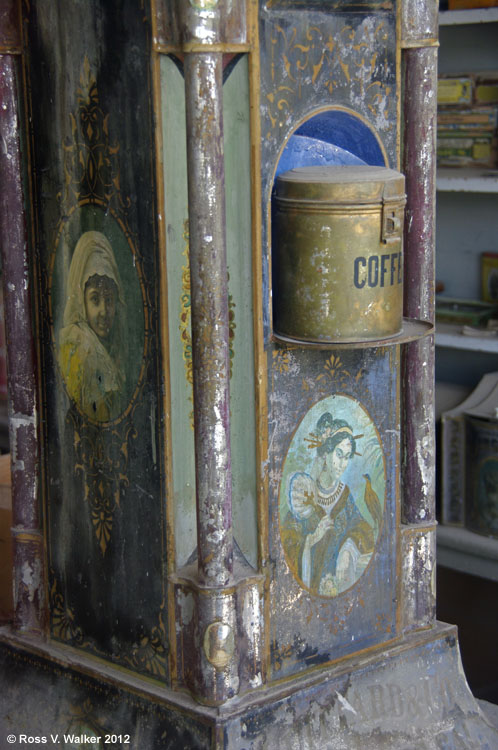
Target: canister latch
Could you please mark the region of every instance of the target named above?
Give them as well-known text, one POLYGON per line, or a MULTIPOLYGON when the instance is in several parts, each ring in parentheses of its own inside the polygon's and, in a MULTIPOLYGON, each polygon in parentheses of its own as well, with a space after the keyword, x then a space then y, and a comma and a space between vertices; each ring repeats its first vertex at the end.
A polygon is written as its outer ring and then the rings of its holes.
POLYGON ((399 241, 402 233, 404 214, 404 204, 400 206, 398 201, 395 205, 391 202, 383 201, 382 208, 382 223, 381 238, 382 242, 386 244, 399 241))

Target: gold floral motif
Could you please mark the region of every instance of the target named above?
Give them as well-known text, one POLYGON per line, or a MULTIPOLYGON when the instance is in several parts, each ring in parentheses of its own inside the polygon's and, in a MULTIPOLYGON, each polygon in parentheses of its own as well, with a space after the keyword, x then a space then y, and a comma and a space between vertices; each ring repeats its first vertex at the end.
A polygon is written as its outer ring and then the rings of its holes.
POLYGON ((166 677, 166 663, 168 652, 166 633, 162 616, 164 609, 164 601, 160 607, 159 618, 159 625, 153 628, 149 636, 145 635, 141 638, 139 643, 133 645, 132 655, 127 657, 127 662, 133 667, 142 672, 146 672, 156 677, 166 677))
POLYGON ((286 349, 273 349, 273 369, 281 374, 288 373, 291 365, 292 360, 292 356, 290 351, 286 349))
POLYGON ((294 650, 293 644, 286 644, 279 648, 277 643, 275 643, 275 646, 272 652, 273 656, 274 664, 274 668, 277 672, 281 669, 285 660, 291 658, 294 650))
POLYGON ((325 661, 318 653, 318 648, 309 646, 300 635, 294 635, 293 643, 282 644, 281 648, 276 640, 272 645, 272 660, 275 671, 280 671, 284 665, 286 661, 290 660, 295 661, 300 661, 307 665, 311 665, 325 661))
POLYGON ((107 428, 83 421, 73 408, 68 413, 68 417, 73 423, 76 460, 74 469, 76 475, 81 474, 84 479, 84 499, 89 504, 92 522, 102 555, 105 554, 111 535, 114 513, 118 507, 121 492, 129 483, 127 476, 128 464, 128 439, 137 435, 130 420, 123 420, 116 425, 107 428))
POLYGON ((388 32, 385 20, 379 20, 374 24, 361 24, 356 28, 347 24, 335 37, 316 26, 309 26, 303 36, 299 36, 296 28, 285 29, 278 24, 271 39, 271 78, 275 84, 277 77, 276 68, 279 61, 283 63, 285 74, 280 84, 267 94, 268 113, 272 130, 284 123, 282 117, 286 110, 292 112, 295 100, 301 98, 303 85, 311 83, 314 87, 324 87, 330 95, 338 88, 344 86, 353 87, 374 117, 386 115, 392 93, 391 87, 383 82, 385 72, 389 63, 383 49, 387 49, 385 42, 388 32))
POLYGON ((53 635, 63 641, 69 642, 73 645, 82 645, 83 641, 83 633, 81 629, 75 622, 75 616, 72 610, 66 605, 63 595, 57 591, 57 585, 55 579, 50 590, 50 604, 52 631, 53 635))
MULTIPOLYGON (((163 618, 164 602, 160 606, 159 619, 159 624, 152 629, 150 635, 143 635, 138 643, 133 644, 131 655, 124 655, 124 663, 141 672, 145 672, 155 677, 166 677, 168 649, 166 633, 163 618)), ((50 592, 51 629, 54 637, 74 646, 83 647, 90 645, 84 639, 82 629, 76 623, 75 615, 71 608, 65 603, 64 596, 57 590, 57 584, 55 577, 50 592)), ((79 711, 82 718, 90 712, 88 707, 83 706, 79 711)), ((51 570, 52 577, 55 571, 51 570)))
POLYGON ((357 383, 365 372, 361 369, 354 375, 346 368, 340 356, 332 354, 325 362, 324 368, 325 372, 320 374, 317 378, 317 382, 326 383, 332 382, 337 389, 346 389, 357 383))
POLYGON ((74 718, 79 719, 83 719, 87 720, 93 714, 94 708, 90 699, 88 697, 81 706, 77 705, 71 705, 71 711, 74 718))
POLYGON ((392 633, 392 627, 388 619, 385 614, 378 613, 376 619, 375 627, 377 631, 388 634, 388 635, 392 633))

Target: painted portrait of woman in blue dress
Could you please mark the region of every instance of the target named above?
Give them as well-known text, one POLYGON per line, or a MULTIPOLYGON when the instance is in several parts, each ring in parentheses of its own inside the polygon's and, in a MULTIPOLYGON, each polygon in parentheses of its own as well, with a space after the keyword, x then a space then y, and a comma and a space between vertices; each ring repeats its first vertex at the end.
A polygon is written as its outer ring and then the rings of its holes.
POLYGON ((280 495, 280 530, 282 543, 288 564, 300 584, 313 593, 322 596, 333 597, 350 588, 361 576, 372 558, 382 522, 385 488, 385 474, 383 454, 377 433, 370 417, 356 400, 338 395, 323 400, 314 406, 302 421, 292 440, 284 467, 280 495))

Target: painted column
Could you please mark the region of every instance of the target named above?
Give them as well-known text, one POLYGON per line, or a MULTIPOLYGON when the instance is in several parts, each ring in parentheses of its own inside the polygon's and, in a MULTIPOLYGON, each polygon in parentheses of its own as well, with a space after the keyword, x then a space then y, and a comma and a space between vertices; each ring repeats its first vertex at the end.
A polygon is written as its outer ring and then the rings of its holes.
MULTIPOLYGON (((404 0, 402 7, 402 38, 404 138, 402 164, 406 179, 407 197, 405 232, 404 313, 407 317, 434 321, 435 177, 437 94, 437 54, 438 6, 436 0, 404 0)), ((434 394, 434 337, 430 336, 405 347, 402 365, 403 400, 402 492, 403 552, 405 587, 404 619, 406 628, 428 627, 433 621, 435 616, 434 574, 435 570, 435 483, 434 394)))
POLYGON ((182 628, 177 655, 179 680, 200 703, 218 705, 261 680, 261 605, 263 578, 239 560, 234 560, 232 524, 232 480, 230 443, 229 322, 225 206, 225 176, 223 142, 223 56, 247 50, 245 2, 234 4, 229 0, 183 0, 179 17, 179 44, 184 66, 185 84, 192 348, 194 401, 194 424, 197 528, 197 566, 185 566, 173 576, 177 609, 176 618, 182 628))
POLYGON ((0 132, 2 140, 0 151, 0 177, 2 188, 2 197, 0 211, 0 241, 2 256, 9 393, 9 432, 12 472, 13 538, 14 562, 14 627, 19 631, 29 633, 43 633, 45 618, 45 604, 43 580, 43 544, 38 493, 38 468, 37 409, 34 344, 31 317, 31 283, 28 260, 28 244, 22 171, 19 110, 21 36, 17 2, 0 2, 0 132))
POLYGON ((191 285, 193 365, 198 561, 199 579, 206 584, 222 586, 229 582, 233 569, 233 556, 229 400, 229 332, 225 221, 225 192, 223 146, 222 92, 222 52, 213 51, 188 51, 198 44, 212 44, 219 41, 219 15, 216 9, 197 12, 185 2, 185 23, 184 27, 186 114, 191 285))

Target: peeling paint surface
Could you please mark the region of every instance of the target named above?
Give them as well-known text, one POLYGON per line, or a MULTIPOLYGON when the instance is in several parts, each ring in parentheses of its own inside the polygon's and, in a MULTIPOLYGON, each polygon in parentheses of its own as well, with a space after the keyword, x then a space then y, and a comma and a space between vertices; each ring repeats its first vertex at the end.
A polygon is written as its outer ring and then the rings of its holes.
MULTIPOLYGON (((404 137, 403 168, 405 173, 408 199, 406 209, 407 221, 405 235, 405 286, 404 313, 407 317, 434 320, 435 178, 436 107, 437 71, 437 49, 432 47, 404 50, 404 91, 403 114, 406 124, 404 137)), ((402 518, 407 524, 432 522, 435 517, 434 345, 433 337, 408 345, 403 353, 403 421, 406 426, 403 444, 404 466, 402 480, 403 495, 402 518)), ((433 5, 421 3, 417 5, 418 11, 427 9, 426 20, 433 32, 437 31, 433 5)), ((403 8, 405 22, 414 3, 408 2, 403 8)), ((417 12, 410 21, 421 20, 417 12)))
MULTIPOLYGON (((398 381, 399 375, 399 346, 380 349, 328 351, 324 352, 278 347, 273 348, 271 362, 272 404, 270 425, 272 462, 270 473, 270 555, 275 565, 270 588, 272 679, 277 679, 322 665, 351 653, 395 638, 397 634, 397 611, 396 548, 398 515, 399 447, 396 437, 399 429, 398 381), (332 598, 303 585, 302 569, 294 569, 288 551, 291 537, 279 511, 279 504, 287 495, 281 484, 285 473, 284 459, 303 417, 325 397, 333 412, 334 393, 340 405, 360 403, 375 425, 385 458, 385 503, 378 539, 366 569, 347 589, 336 591, 332 598)), ((362 471, 355 475, 354 460, 344 478, 368 527, 374 522, 365 504, 367 491, 362 471)), ((316 446, 320 439, 318 426, 309 427, 308 460, 315 461, 316 446)), ((369 444, 366 424, 352 433, 361 435, 356 448, 361 454, 369 444)))
POLYGON ((397 646, 383 650, 381 659, 375 654, 326 671, 322 679, 303 683, 298 690, 285 685, 250 699, 231 701, 221 709, 198 706, 186 696, 150 686, 138 691, 115 669, 112 683, 103 685, 89 664, 84 674, 67 661, 67 654, 57 653, 57 665, 42 653, 35 654, 19 646, 7 647, 0 633, 0 685, 3 691, 5 710, 0 717, 0 731, 5 736, 19 731, 19 723, 34 736, 74 731, 75 722, 84 718, 85 726, 102 737, 119 726, 130 735, 129 750, 177 750, 182 747, 191 750, 323 750, 484 750, 495 750, 498 742, 498 730, 484 718, 463 677, 455 628, 438 624, 435 631, 410 637, 397 646))
POLYGON ((229 397, 229 334, 225 218, 225 185, 224 180, 222 90, 222 54, 187 54, 185 61, 188 184, 189 188, 189 226, 191 279, 193 384, 194 388, 197 522, 199 571, 206 584, 223 585, 229 581, 233 565, 231 455, 230 450, 229 397))
POLYGON ((438 3, 433 0, 404 0, 401 4, 402 32, 402 41, 414 44, 426 40, 436 40, 438 33, 438 3))
POLYGON ((404 629, 410 629, 433 626, 436 615, 435 579, 436 564, 435 559, 436 545, 435 541, 436 535, 435 527, 428 529, 414 525, 407 527, 402 526, 402 542, 403 604, 402 608, 404 629))
POLYGON ((318 747, 327 750, 435 750, 441 748, 452 750, 473 750, 478 747, 492 750, 497 742, 498 732, 484 721, 472 696, 460 674, 460 662, 454 636, 448 633, 445 638, 422 644, 411 651, 398 651, 393 659, 388 649, 382 661, 373 659, 332 675, 329 681, 287 696, 276 702, 267 701, 265 705, 247 712, 242 719, 229 720, 225 746, 262 750, 269 747, 279 750, 313 750, 318 747))
MULTIPOLYGON (((19 107, 22 100, 22 75, 19 55, 1 54, 0 59, 0 131, 2 135, 2 148, 0 152, 0 172, 2 187, 2 197, 0 213, 0 247, 2 255, 2 275, 4 282, 3 302, 6 334, 7 368, 9 383, 9 436, 12 471, 12 522, 18 533, 13 535, 13 549, 15 564, 14 591, 14 624, 20 631, 38 633, 43 630, 45 618, 45 600, 43 592, 42 551, 40 533, 39 466, 39 450, 37 428, 37 404, 35 346, 31 316, 33 300, 30 282, 25 187, 22 181, 23 167, 20 132, 19 107), (25 531, 31 540, 20 539, 25 531)), ((13 3, 4 1, 0 8, 0 41, 13 48, 20 44, 19 8, 13 3)))
POLYGON ((197 566, 193 564, 181 570, 181 576, 175 577, 176 621, 180 623, 177 656, 181 686, 202 703, 213 706, 222 704, 239 694, 262 685, 261 671, 262 605, 261 577, 252 575, 252 570, 242 560, 237 560, 234 566, 234 579, 228 588, 208 588, 198 580, 197 566))
POLYGON ((163 45, 177 43, 181 40, 188 42, 194 41, 201 42, 210 39, 214 41, 221 39, 226 42, 243 43, 247 40, 247 25, 246 16, 247 0, 194 0, 184 0, 180 3, 174 3, 169 0, 159 0, 156 5, 157 31, 156 44, 163 45))
POLYGON ((29 602, 34 602, 35 595, 39 588, 42 581, 42 568, 40 560, 35 560, 32 566, 28 562, 24 562, 21 571, 21 584, 27 589, 29 602))

